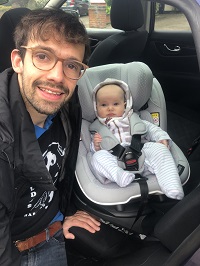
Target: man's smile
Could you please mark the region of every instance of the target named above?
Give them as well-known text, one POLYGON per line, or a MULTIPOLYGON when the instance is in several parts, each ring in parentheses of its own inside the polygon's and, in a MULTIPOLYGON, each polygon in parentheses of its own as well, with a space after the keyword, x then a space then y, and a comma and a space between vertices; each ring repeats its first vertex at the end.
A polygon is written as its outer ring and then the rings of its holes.
POLYGON ((63 94, 63 92, 59 92, 53 91, 49 89, 44 89, 46 88, 39 87, 40 90, 50 93, 50 94, 59 95, 63 94))

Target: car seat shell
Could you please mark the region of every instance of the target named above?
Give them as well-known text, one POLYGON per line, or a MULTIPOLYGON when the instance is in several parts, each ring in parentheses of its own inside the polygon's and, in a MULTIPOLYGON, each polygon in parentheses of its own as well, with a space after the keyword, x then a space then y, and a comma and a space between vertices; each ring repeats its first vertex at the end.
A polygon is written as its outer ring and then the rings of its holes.
MULTIPOLYGON (((123 80, 128 84, 133 98, 133 108, 135 112, 140 112, 141 118, 153 121, 151 113, 157 113, 159 116, 159 125, 165 130, 167 130, 166 105, 162 89, 158 81, 154 78, 152 73, 148 66, 141 62, 133 62, 125 64, 111 64, 88 69, 83 77, 78 81, 79 95, 80 101, 82 108, 83 121, 82 122, 81 139, 80 143, 76 169, 76 179, 81 191, 88 199, 94 203, 104 205, 112 205, 125 204, 134 199, 137 199, 141 197, 141 192, 139 183, 135 181, 128 186, 124 188, 119 187, 117 184, 113 183, 105 185, 101 184, 96 178, 92 172, 90 165, 90 161, 91 155, 89 147, 91 139, 89 130, 89 126, 95 119, 95 113, 93 108, 92 95, 93 88, 99 83, 109 77, 123 80), (146 110, 140 111, 141 108, 146 110), (142 108, 146 105, 147 108, 142 108)), ((190 174, 190 169, 187 160, 181 150, 174 144, 172 149, 172 153, 177 164, 182 172, 180 176, 182 184, 186 183, 190 174)), ((149 195, 154 194, 162 195, 163 194, 157 182, 155 175, 149 175, 147 181, 149 191, 149 195)))

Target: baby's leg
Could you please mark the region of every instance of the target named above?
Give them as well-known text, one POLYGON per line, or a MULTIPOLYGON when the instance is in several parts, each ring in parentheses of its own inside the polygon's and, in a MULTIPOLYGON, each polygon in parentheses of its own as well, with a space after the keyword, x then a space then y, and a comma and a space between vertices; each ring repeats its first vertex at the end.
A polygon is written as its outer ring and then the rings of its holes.
POLYGON ((173 158, 170 151, 164 144, 158 143, 149 142, 144 144, 143 150, 145 154, 145 165, 148 167, 149 171, 153 172, 156 176, 160 187, 163 192, 170 198, 181 200, 184 196, 184 194, 182 186, 178 172, 177 167, 173 158))
POLYGON ((112 182, 116 182, 120 187, 125 187, 131 183, 134 180, 135 176, 133 173, 124 170, 118 166, 117 157, 112 155, 108 151, 104 150, 101 150, 93 154, 91 161, 91 164, 95 172, 96 176, 99 180, 101 182, 105 184, 108 183, 112 182))

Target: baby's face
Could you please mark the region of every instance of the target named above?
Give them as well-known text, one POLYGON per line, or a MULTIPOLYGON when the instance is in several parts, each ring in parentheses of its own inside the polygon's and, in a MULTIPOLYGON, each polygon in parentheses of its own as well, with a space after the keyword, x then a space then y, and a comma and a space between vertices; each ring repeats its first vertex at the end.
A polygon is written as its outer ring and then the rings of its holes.
POLYGON ((97 113, 100 118, 104 118, 121 117, 123 114, 125 110, 125 103, 126 105, 124 98, 124 91, 117 85, 106 85, 98 90, 96 96, 97 109, 97 113))

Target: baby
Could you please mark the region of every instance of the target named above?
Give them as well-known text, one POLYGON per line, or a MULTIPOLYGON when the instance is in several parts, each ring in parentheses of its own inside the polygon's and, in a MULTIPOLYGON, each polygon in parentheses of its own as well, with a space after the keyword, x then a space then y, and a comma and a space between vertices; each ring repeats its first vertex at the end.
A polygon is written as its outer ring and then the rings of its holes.
MULTIPOLYGON (((177 168, 169 148, 173 144, 168 134, 159 127, 145 120, 140 120, 146 125, 146 133, 142 137, 143 146, 142 151, 145 157, 144 164, 144 169, 141 175, 146 176, 151 173, 157 177, 158 183, 163 193, 170 198, 181 200, 184 196, 183 190, 177 168)), ((98 120, 111 131, 123 147, 129 146, 131 142, 132 137, 130 133, 131 126, 130 123, 130 118, 133 113, 132 104, 132 98, 127 84, 123 81, 112 79, 108 79, 96 86, 93 92, 94 107, 98 120)), ((102 137, 97 131, 93 136, 93 138, 90 146, 93 154, 91 164, 98 180, 102 183, 105 184, 112 182, 116 182, 120 187, 124 187, 130 184, 135 178, 134 172, 125 170, 120 167, 118 163, 117 156, 112 155, 110 151, 105 150, 101 148, 102 137)))

